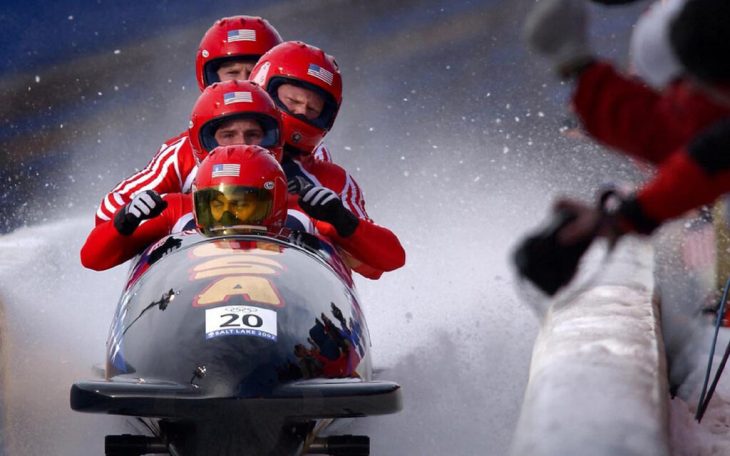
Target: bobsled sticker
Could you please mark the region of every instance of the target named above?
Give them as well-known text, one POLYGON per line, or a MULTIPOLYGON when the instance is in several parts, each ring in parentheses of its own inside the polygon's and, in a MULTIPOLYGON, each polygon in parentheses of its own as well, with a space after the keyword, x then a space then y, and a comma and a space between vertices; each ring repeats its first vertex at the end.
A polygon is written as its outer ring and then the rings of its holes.
POLYGON ((205 327, 206 339, 228 335, 246 335, 260 337, 274 341, 277 341, 277 313, 273 310, 256 307, 246 306, 223 306, 205 310, 205 316, 206 322, 205 327))
POLYGON ((206 258, 201 262, 197 262, 194 267, 190 269, 191 280, 211 279, 209 284, 193 298, 193 307, 201 307, 224 303, 234 298, 248 302, 254 302, 281 308, 284 303, 275 286, 266 276, 277 276, 284 267, 272 257, 280 253, 253 247, 247 250, 214 246, 214 249, 207 245, 193 249, 194 258, 206 258))

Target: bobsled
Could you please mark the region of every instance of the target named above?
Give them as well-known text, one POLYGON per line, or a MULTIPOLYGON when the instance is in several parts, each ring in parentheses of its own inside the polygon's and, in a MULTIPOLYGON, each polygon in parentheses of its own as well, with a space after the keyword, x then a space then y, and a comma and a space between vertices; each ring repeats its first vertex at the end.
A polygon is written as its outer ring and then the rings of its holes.
POLYGON ((151 246, 134 261, 113 319, 108 339, 104 378, 77 381, 70 390, 71 408, 76 411, 137 417, 148 429, 147 435, 106 435, 106 455, 170 454, 175 455, 369 455, 368 436, 321 436, 321 432, 333 419, 395 413, 401 409, 401 389, 397 383, 373 380, 368 329, 348 267, 330 243, 302 232, 292 237, 284 231, 276 234, 258 233, 210 238, 193 232, 172 235, 151 246))

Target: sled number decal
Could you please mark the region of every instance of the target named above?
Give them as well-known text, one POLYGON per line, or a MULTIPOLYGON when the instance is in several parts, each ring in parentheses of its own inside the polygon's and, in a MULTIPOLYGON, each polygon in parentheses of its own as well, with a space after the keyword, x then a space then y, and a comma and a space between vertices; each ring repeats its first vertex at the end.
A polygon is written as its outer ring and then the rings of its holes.
POLYGON ((242 335, 259 337, 274 341, 277 339, 277 313, 273 310, 256 307, 246 306, 223 306, 205 310, 205 329, 206 339, 210 339, 215 337, 231 335, 242 335))
POLYGON ((227 302, 233 297, 239 297, 247 302, 254 302, 281 308, 284 304, 273 283, 267 276, 276 276, 284 268, 273 257, 279 253, 258 248, 247 250, 215 247, 208 244, 193 249, 193 257, 206 259, 195 265, 190 271, 192 280, 214 279, 193 300, 193 307, 207 306, 227 302))

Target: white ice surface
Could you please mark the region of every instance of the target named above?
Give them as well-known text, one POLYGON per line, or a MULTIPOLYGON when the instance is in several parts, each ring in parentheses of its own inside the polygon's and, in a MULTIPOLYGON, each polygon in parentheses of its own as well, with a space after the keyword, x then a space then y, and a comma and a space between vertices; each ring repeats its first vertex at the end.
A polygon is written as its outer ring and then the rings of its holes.
POLYGON ((6 455, 77 454, 103 454, 103 435, 108 432, 131 431, 121 418, 73 413, 69 406, 69 388, 75 379, 92 377, 92 365, 103 362, 106 335, 119 292, 123 273, 119 270, 101 274, 85 270, 79 265, 78 253, 83 239, 90 228, 91 221, 66 220, 39 227, 22 229, 0 238, 0 300, 3 316, 0 329, 3 361, 1 366, 3 390, 1 399, 3 416, 2 449, 6 455))

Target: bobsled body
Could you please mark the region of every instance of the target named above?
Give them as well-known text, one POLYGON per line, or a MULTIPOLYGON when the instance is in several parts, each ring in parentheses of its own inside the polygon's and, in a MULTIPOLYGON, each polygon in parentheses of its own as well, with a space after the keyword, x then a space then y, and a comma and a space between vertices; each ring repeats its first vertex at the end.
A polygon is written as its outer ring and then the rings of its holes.
POLYGON ((319 420, 390 413, 400 410, 400 389, 396 383, 373 381, 368 329, 348 269, 331 245, 313 236, 306 247, 292 243, 286 236, 250 235, 208 238, 192 233, 170 236, 147 249, 133 266, 112 323, 107 346, 106 379, 77 382, 71 389, 71 407, 78 411, 127 415, 157 419, 159 443, 173 454, 232 454, 247 450, 257 454, 300 454, 306 452, 319 420), (226 450, 212 451, 223 432, 226 450))

